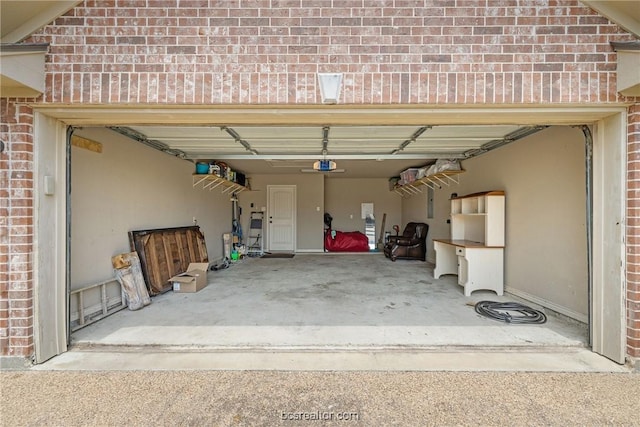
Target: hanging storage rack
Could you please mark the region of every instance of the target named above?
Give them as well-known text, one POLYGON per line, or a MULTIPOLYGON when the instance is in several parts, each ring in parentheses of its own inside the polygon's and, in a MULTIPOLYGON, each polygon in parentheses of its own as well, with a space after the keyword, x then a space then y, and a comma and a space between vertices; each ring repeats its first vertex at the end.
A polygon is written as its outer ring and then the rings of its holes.
POLYGON ((422 193, 422 189, 419 187, 426 186, 432 189, 440 188, 444 185, 449 186, 453 183, 457 184, 459 183, 459 179, 458 175, 465 172, 464 170, 451 170, 440 172, 420 178, 410 183, 409 183, 395 187, 393 191, 404 197, 409 197, 416 194, 422 193))
POLYGON ((233 182, 212 174, 193 174, 193 186, 194 188, 201 185, 203 190, 207 189, 210 191, 220 187, 223 194, 227 193, 231 194, 235 193, 237 194, 247 189, 247 188, 237 183, 233 182))

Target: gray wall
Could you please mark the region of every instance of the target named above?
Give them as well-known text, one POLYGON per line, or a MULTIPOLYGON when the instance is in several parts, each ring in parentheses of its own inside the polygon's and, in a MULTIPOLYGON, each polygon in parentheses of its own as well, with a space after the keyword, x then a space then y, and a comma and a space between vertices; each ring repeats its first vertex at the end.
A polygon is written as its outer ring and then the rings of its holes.
MULTIPOLYGON (((584 141, 581 130, 568 127, 553 127, 484 155, 463 162, 464 174, 460 175, 460 184, 435 191, 435 219, 426 221, 430 224, 428 259, 434 262, 432 238, 449 238, 449 226, 446 222, 449 214, 449 197, 453 191, 461 195, 488 190, 505 190, 506 196, 505 286, 543 300, 552 302, 574 313, 587 315, 587 296, 584 141)), ((426 194, 403 200, 403 221, 426 216, 426 194)))
POLYGON ((369 202, 374 203, 374 213, 376 220, 376 239, 379 234, 383 215, 387 212, 386 230, 390 231, 393 224, 400 224, 401 216, 400 196, 388 190, 387 178, 375 179, 328 178, 321 174, 287 174, 277 175, 266 174, 262 175, 250 175, 251 191, 243 191, 239 197, 242 210, 242 224, 245 235, 249 234, 249 225, 250 213, 267 206, 267 185, 297 185, 297 251, 322 252, 324 247, 323 239, 324 213, 329 212, 333 218, 333 228, 342 231, 364 231, 364 221, 361 217, 361 203, 369 202))
POLYGON ((72 147, 72 196, 72 231, 71 276, 73 289, 113 277, 111 256, 129 251, 128 231, 136 229, 159 228, 192 225, 194 216, 205 236, 210 261, 222 257, 222 233, 231 231, 231 205, 228 194, 223 195, 218 191, 206 191, 192 186, 193 164, 157 151, 103 128, 86 128, 75 134, 103 143, 103 153, 97 153, 76 147, 72 147))
MULTIPOLYGON (((249 175, 251 191, 244 191, 239 194, 239 205, 242 209, 241 222, 244 234, 248 237, 250 215, 252 211, 258 211, 263 207, 267 208, 267 185, 296 185, 296 209, 297 213, 296 250, 323 252, 324 176, 320 174, 281 174, 275 175, 265 174, 249 175)), ((252 244, 253 240, 249 241, 245 239, 248 244, 252 244)))
POLYGON ((383 216, 386 212, 385 231, 391 231, 394 224, 401 225, 401 199, 399 195, 389 190, 388 179, 327 178, 325 182, 325 203, 326 211, 330 213, 333 218, 332 226, 335 230, 344 231, 359 231, 365 233, 365 220, 361 218, 361 203, 373 203, 376 222, 376 242, 382 225, 383 216))

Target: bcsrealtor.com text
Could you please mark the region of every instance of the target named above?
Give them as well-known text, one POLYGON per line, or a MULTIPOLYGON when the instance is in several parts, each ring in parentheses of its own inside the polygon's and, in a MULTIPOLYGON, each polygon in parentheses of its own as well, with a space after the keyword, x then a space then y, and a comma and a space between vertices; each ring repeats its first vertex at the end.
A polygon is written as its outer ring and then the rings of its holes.
POLYGON ((335 421, 333 420, 342 421, 360 421, 360 414, 357 412, 353 412, 315 411, 311 412, 295 411, 278 411, 281 420, 286 421, 335 421))

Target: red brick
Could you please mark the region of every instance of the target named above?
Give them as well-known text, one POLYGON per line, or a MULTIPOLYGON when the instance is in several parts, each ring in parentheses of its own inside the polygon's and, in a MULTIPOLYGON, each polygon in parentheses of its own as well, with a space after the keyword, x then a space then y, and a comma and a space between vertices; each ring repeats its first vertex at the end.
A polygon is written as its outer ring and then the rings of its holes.
POLYGON ((8 356, 10 353, 9 338, 0 336, 0 355, 4 356, 8 356))
POLYGON ((640 339, 636 338, 627 338, 627 353, 631 356, 635 357, 639 357, 640 355, 640 339))
POLYGON ((32 345, 32 338, 27 336, 23 336, 21 337, 10 337, 9 339, 9 343, 10 347, 16 348, 16 351, 18 351, 17 347, 28 348, 32 345))

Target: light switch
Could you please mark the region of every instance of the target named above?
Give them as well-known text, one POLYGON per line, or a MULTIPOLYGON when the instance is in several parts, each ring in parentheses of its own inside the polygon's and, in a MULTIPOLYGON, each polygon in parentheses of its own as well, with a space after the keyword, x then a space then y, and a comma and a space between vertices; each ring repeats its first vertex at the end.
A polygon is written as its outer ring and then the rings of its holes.
POLYGON ((55 182, 54 177, 49 175, 45 175, 44 178, 44 194, 49 196, 54 195, 55 189, 55 182))

